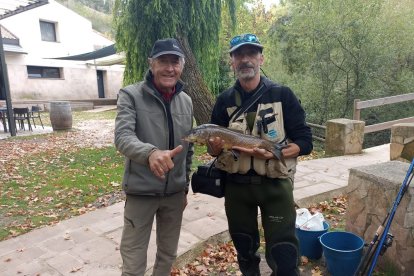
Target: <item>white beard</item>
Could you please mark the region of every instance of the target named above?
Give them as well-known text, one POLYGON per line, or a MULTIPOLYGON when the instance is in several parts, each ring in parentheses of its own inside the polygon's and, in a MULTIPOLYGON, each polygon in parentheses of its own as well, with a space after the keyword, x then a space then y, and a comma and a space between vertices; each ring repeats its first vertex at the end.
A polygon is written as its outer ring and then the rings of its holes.
POLYGON ((255 68, 249 68, 249 70, 247 71, 238 70, 236 71, 236 75, 239 79, 248 80, 253 79, 257 73, 259 71, 255 68))

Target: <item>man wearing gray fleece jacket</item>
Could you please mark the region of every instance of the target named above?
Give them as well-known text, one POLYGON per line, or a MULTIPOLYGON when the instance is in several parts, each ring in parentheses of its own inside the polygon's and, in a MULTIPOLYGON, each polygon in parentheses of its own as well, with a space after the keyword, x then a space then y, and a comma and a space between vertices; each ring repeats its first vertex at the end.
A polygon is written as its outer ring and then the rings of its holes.
POLYGON ((122 275, 145 275, 147 259, 147 251, 154 217, 156 217, 157 252, 152 275, 163 276, 170 275, 171 267, 176 257, 183 212, 187 202, 186 195, 188 191, 189 178, 193 149, 192 145, 185 144, 181 145, 181 139, 186 136, 192 127, 193 117, 193 107, 191 99, 183 90, 183 83, 179 80, 184 66, 184 53, 175 39, 165 39, 156 41, 148 60, 150 69, 146 76, 144 81, 122 88, 119 93, 118 104, 118 112, 115 125, 115 146, 125 157, 125 169, 123 179, 123 188, 126 194, 126 200, 124 212, 124 225, 120 249, 123 262, 122 275))

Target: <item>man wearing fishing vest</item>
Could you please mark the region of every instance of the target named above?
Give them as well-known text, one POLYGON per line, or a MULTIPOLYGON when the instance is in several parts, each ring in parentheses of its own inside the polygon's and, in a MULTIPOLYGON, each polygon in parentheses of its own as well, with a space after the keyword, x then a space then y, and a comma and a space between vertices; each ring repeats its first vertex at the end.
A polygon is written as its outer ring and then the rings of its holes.
POLYGON ((296 169, 296 157, 309 154, 313 149, 311 129, 305 123, 305 113, 294 93, 287 87, 279 85, 260 75, 260 67, 263 63, 263 47, 254 33, 235 36, 230 42, 230 50, 231 64, 237 78, 235 85, 219 95, 212 112, 211 123, 226 127, 269 140, 283 147, 282 152, 283 158, 278 159, 270 152, 264 149, 248 149, 234 146, 232 151, 222 151, 225 142, 218 137, 210 138, 207 151, 214 156, 218 156, 216 166, 228 173, 225 189, 225 207, 230 233, 238 254, 238 261, 241 272, 247 276, 260 275, 259 265, 260 256, 257 252, 260 243, 257 218, 259 207, 266 245, 266 260, 274 275, 283 276, 299 275, 298 268, 300 257, 298 241, 295 235, 295 223, 296 215, 293 196, 293 176, 296 169), (233 116, 241 108, 245 108, 243 114, 233 116))

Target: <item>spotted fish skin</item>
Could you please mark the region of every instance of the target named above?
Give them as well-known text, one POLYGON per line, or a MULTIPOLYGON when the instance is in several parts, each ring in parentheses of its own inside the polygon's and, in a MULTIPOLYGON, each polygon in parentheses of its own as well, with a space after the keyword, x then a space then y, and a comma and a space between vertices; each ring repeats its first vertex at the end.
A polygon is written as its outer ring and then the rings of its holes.
POLYGON ((265 149, 273 154, 276 159, 281 160, 284 164, 283 154, 282 156, 281 149, 285 147, 285 146, 251 135, 248 135, 220 126, 213 124, 203 124, 196 127, 191 130, 188 136, 184 138, 184 140, 190 142, 203 145, 207 144, 209 139, 214 137, 218 137, 224 140, 224 144, 223 148, 226 150, 231 150, 233 146, 236 146, 250 149, 257 148, 265 149))

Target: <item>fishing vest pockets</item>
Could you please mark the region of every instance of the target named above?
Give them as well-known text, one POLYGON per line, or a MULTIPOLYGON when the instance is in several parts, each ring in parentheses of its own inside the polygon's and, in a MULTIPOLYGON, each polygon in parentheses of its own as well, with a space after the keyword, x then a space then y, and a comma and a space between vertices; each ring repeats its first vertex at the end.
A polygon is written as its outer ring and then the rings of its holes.
POLYGON ((239 166, 238 171, 239 173, 244 174, 248 172, 251 167, 251 156, 244 153, 241 153, 238 162, 239 162, 239 166))
POLYGON ((253 160, 253 168, 255 172, 259 175, 266 175, 266 166, 267 160, 255 158, 253 160))
POLYGON ((266 175, 270 178, 288 178, 288 170, 286 166, 279 160, 273 159, 269 159, 267 163, 266 170, 266 175))
POLYGON ((229 128, 233 130, 237 131, 244 134, 248 134, 246 132, 248 128, 247 127, 247 121, 245 117, 246 116, 240 116, 240 117, 235 120, 236 121, 229 122, 229 128))
POLYGON ((252 131, 255 135, 259 136, 263 139, 268 140, 274 142, 279 142, 283 140, 285 136, 285 132, 284 127, 282 106, 280 102, 275 102, 273 103, 263 104, 259 104, 257 113, 256 114, 256 122, 252 131))
POLYGON ((289 159, 285 159, 286 167, 280 160, 272 159, 267 160, 266 169, 266 175, 270 178, 289 178, 293 181, 293 177, 296 171, 297 158, 290 158, 289 159))
POLYGON ((217 158, 217 160, 215 166, 219 169, 220 169, 229 173, 237 173, 239 169, 239 160, 234 156, 232 152, 228 151, 223 151, 217 158))

